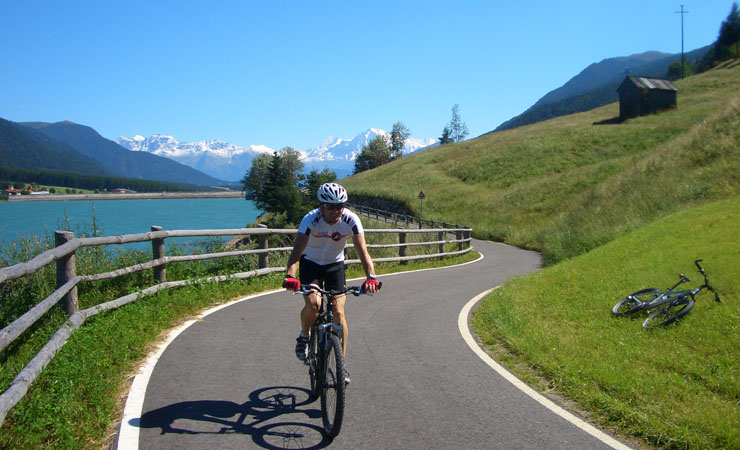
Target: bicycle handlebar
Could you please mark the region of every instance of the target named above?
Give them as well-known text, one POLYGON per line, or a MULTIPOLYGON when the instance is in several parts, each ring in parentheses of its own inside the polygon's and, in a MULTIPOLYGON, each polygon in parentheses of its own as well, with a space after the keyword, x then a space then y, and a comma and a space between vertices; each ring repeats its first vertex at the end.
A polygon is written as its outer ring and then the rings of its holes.
POLYGON ((697 259, 699 260, 695 260, 695 264, 697 267, 700 273, 704 274, 705 273, 703 269, 700 265, 699 263, 703 261, 703 259, 697 259))
MULTIPOLYGON (((318 292, 326 295, 333 296, 349 293, 355 296, 358 296, 362 294, 370 294, 364 290, 362 286, 347 286, 341 289, 337 290, 325 290, 315 285, 301 285, 301 290, 294 293, 299 294, 308 295, 314 292, 318 292)), ((379 281, 378 285, 378 289, 381 288, 383 283, 379 281)))

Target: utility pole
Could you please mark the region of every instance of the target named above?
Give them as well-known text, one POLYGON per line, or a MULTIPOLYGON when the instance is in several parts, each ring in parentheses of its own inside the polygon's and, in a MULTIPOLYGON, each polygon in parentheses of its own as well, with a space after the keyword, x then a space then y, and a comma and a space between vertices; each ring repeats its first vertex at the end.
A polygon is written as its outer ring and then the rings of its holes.
POLYGON ((675 13, 681 14, 681 53, 682 57, 681 60, 682 64, 681 69, 682 79, 684 79, 685 58, 684 55, 684 14, 690 13, 688 11, 684 11, 684 6, 682 3, 681 7, 681 11, 676 11, 675 13))

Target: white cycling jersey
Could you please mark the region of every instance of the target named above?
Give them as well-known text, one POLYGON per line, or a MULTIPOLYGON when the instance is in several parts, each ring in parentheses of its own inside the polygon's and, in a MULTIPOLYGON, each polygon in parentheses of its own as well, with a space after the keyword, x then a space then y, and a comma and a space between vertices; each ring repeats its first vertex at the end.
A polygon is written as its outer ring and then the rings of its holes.
POLYGON ((321 265, 339 262, 344 260, 344 248, 348 237, 365 233, 358 215, 347 209, 344 209, 338 221, 333 225, 326 222, 323 218, 321 211, 317 208, 306 214, 299 225, 298 232, 308 235, 309 239, 303 254, 307 259, 321 265))

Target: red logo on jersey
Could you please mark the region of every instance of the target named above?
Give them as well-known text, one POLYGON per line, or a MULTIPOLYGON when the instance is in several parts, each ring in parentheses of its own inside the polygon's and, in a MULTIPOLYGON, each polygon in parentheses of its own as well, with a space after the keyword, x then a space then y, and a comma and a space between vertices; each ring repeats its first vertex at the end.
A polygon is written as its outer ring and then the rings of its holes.
POLYGON ((331 239, 335 241, 336 242, 342 239, 343 237, 340 232, 335 232, 331 235, 331 239))

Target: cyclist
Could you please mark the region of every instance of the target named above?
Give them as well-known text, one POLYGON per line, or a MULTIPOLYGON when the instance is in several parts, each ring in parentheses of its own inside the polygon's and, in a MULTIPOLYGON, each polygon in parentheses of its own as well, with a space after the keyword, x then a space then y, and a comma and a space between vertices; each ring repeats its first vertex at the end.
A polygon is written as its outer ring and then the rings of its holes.
MULTIPOLYGON (((283 284, 286 289, 296 291, 301 290, 301 284, 316 284, 326 290, 337 290, 345 287, 344 249, 347 238, 351 235, 357 253, 367 277, 363 284, 364 291, 374 294, 380 288, 374 273, 374 264, 368 252, 364 235, 364 230, 358 216, 351 211, 343 208, 348 198, 346 190, 338 183, 325 183, 318 188, 317 196, 321 206, 306 214, 300 223, 293 248, 288 260, 286 277, 283 284), (300 280, 296 279, 297 270, 300 274, 300 280)), ((304 296, 304 306, 300 314, 301 330, 296 342, 295 353, 299 360, 306 361, 310 327, 317 318, 322 295, 315 293, 304 296)), ((341 324, 343 354, 346 354, 348 331, 346 318, 344 314, 346 295, 335 296, 333 316, 335 324, 341 324)), ((349 374, 345 369, 345 382, 349 384, 349 374)))

